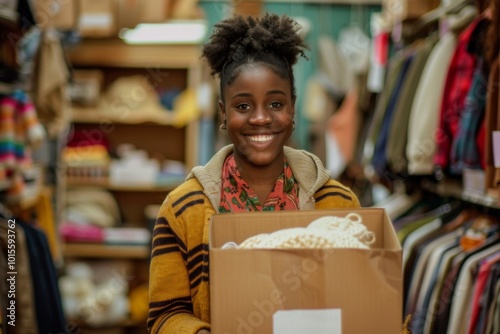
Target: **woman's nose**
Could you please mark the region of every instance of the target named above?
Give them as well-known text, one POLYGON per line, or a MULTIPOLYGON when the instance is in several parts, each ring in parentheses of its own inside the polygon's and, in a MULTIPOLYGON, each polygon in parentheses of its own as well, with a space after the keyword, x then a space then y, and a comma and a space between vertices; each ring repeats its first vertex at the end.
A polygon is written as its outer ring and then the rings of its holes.
POLYGON ((272 120, 271 114, 269 112, 265 107, 259 107, 255 108, 251 116, 249 121, 251 124, 258 125, 262 125, 269 124, 272 120))

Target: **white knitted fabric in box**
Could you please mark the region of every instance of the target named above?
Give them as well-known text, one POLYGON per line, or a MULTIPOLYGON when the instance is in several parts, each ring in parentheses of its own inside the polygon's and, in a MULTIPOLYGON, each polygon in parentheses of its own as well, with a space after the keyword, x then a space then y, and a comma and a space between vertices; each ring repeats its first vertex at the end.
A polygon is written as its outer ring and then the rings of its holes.
POLYGON ((303 248, 349 248, 368 249, 371 244, 375 241, 375 236, 373 232, 367 230, 366 226, 363 225, 361 216, 355 213, 350 213, 345 217, 327 216, 321 217, 313 221, 305 228, 291 228, 279 230, 269 234, 260 234, 249 238, 242 242, 239 246, 232 242, 225 244, 222 248, 264 249, 303 248))

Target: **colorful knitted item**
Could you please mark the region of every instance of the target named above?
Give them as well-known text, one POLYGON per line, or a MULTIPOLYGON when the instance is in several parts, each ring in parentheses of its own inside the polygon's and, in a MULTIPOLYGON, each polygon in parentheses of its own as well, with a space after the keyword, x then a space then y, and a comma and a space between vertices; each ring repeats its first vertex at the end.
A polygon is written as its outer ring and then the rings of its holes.
POLYGON ((38 144, 45 138, 45 131, 43 127, 39 122, 34 107, 29 98, 22 90, 17 90, 8 95, 0 96, 0 174, 6 178, 0 184, 4 185, 3 190, 7 190, 9 195, 17 196, 24 189, 23 182, 22 171, 31 166, 31 157, 29 153, 29 148, 38 144))

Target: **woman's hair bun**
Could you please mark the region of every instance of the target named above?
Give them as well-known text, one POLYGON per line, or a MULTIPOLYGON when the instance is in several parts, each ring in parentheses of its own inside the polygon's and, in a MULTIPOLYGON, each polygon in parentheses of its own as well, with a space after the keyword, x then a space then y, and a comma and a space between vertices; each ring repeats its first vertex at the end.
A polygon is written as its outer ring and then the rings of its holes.
POLYGON ((288 16, 280 16, 276 14, 267 13, 260 17, 246 16, 235 16, 217 23, 211 36, 209 42, 204 45, 202 55, 207 61, 212 70, 212 75, 220 75, 226 63, 251 57, 256 54, 265 53, 271 53, 284 59, 290 67, 297 62, 299 56, 306 58, 304 51, 307 46, 299 33, 300 25, 288 16))

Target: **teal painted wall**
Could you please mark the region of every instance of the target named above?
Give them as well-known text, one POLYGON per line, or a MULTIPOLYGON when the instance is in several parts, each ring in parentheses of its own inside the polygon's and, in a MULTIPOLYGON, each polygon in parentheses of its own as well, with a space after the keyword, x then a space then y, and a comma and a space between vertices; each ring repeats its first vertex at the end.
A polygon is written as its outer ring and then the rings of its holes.
MULTIPOLYGON (((297 125, 294 135, 294 141, 300 148, 309 149, 308 136, 308 130, 309 126, 301 111, 304 97, 303 93, 305 89, 308 78, 315 73, 317 66, 317 46, 315 42, 320 35, 327 34, 337 39, 340 32, 343 28, 355 23, 361 27, 367 35, 370 35, 369 23, 370 17, 373 12, 379 12, 382 7, 375 5, 356 5, 322 4, 274 2, 264 2, 264 11, 288 15, 292 17, 302 17, 308 19, 311 23, 311 28, 305 40, 311 48, 307 55, 309 60, 301 59, 294 68, 295 80, 297 91, 296 114, 297 125)), ((225 18, 231 10, 230 0, 223 1, 200 1, 199 3, 206 15, 207 20, 209 24, 209 35, 211 34, 212 28, 215 23, 225 18)))

